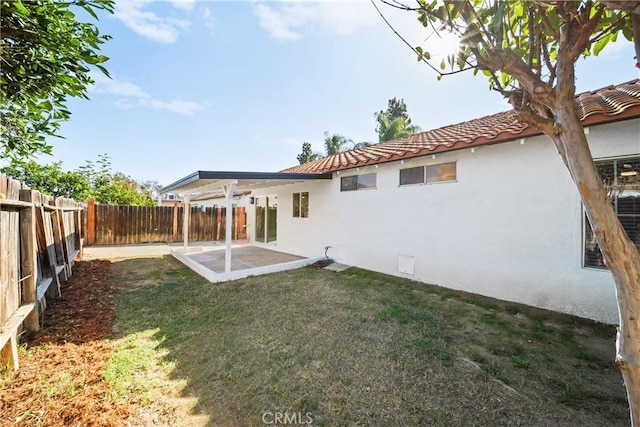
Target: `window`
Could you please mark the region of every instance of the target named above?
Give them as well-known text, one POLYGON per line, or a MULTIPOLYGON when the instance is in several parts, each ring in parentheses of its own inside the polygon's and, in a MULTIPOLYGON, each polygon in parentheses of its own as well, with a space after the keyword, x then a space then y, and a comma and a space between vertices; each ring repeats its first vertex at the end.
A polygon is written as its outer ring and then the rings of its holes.
POLYGON ((309 192, 302 192, 300 193, 293 193, 293 217, 300 218, 308 218, 309 210, 309 192))
POLYGON ((430 165, 404 169, 400 169, 400 185, 402 186, 406 185, 455 181, 457 178, 456 162, 449 162, 440 164, 430 165))
POLYGON ((426 167, 427 177, 427 183, 440 182, 455 181, 457 178, 456 162, 449 162, 451 163, 446 163, 434 165, 430 165, 426 167))
POLYGON ((400 185, 422 184, 425 183, 425 169, 424 165, 419 167, 409 168, 400 170, 400 185))
MULTIPOLYGON (((602 179, 614 209, 627 235, 636 246, 640 247, 640 157, 619 159, 596 162, 597 169, 602 179)), ((605 268, 603 258, 588 220, 585 214, 584 229, 584 267, 605 268)))
POLYGON ((344 177, 341 178, 341 191, 351 191, 365 189, 373 189, 377 188, 376 177, 375 172, 370 174, 366 174, 344 177))

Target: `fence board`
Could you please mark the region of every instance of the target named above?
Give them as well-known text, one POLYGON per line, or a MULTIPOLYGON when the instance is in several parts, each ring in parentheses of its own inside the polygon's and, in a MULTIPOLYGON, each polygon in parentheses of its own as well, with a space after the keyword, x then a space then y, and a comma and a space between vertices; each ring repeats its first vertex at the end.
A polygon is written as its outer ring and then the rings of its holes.
POLYGON ((39 312, 45 308, 44 291, 40 292, 41 284, 56 283, 58 297, 59 287, 57 263, 65 278, 70 274, 71 256, 81 249, 80 205, 69 199, 61 199, 55 200, 36 191, 32 191, 24 184, 0 173, 0 364, 18 369, 17 335, 23 326, 30 330, 38 330, 39 312))
MULTIPOLYGON (((94 204, 89 210, 87 227, 95 237, 89 240, 90 244, 111 245, 133 244, 159 242, 175 242, 183 240, 182 225, 184 214, 184 207, 148 206, 119 206, 94 204)), ((225 240, 225 209, 209 207, 204 209, 192 206, 190 212, 189 241, 204 241, 225 240)), ((234 219, 233 239, 246 239, 246 213, 244 208, 235 208, 233 211, 234 219)))

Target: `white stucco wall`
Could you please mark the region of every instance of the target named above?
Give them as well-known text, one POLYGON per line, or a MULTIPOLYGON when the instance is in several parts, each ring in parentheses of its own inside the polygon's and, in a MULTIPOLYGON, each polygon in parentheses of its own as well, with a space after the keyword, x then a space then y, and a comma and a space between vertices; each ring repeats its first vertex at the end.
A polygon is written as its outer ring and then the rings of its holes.
MULTIPOLYGON (((333 180, 300 183, 256 191, 254 195, 276 195, 278 199, 278 250, 304 256, 321 256, 325 246, 332 246, 329 255, 343 263, 416 280, 612 323, 617 322, 614 287, 609 271, 582 268, 582 209, 578 194, 552 144, 544 136, 477 148, 473 153, 468 149, 420 158, 345 171, 335 175, 333 180), (457 161, 457 182, 399 187, 399 168, 457 161), (377 172, 377 189, 340 192, 340 176, 377 172), (292 218, 292 193, 307 190, 310 196, 309 218, 292 218), (402 273, 413 269, 415 274, 402 273)), ((594 157, 603 158, 640 154, 640 119, 589 128, 588 136, 594 157)), ((248 207, 249 232, 253 239, 253 209, 248 207)))

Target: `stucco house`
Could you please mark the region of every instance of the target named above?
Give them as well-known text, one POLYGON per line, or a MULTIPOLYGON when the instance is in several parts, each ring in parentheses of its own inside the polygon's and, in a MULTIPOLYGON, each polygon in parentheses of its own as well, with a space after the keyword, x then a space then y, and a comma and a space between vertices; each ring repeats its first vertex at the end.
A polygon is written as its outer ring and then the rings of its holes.
MULTIPOLYGON (((252 244, 306 257, 317 257, 330 245, 329 255, 338 262, 379 272, 607 322, 618 322, 612 274, 603 266, 576 189, 550 140, 534 129, 518 122, 513 111, 508 111, 341 153, 271 174, 275 180, 250 189, 254 208, 247 209, 248 234, 252 244)), ((577 95, 577 105, 593 156, 610 190, 615 208, 630 238, 640 247, 640 79, 577 95)), ((166 187, 166 191, 179 191, 186 178, 166 187)))

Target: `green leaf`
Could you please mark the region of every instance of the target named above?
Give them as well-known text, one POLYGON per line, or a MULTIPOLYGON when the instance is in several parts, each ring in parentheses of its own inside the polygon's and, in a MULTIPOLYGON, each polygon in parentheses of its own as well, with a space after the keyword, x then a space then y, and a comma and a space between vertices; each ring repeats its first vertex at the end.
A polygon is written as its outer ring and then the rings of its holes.
POLYGON ((1 0, 2 28, 19 28, 22 32, 12 37, 11 56, 13 63, 11 67, 3 67, 0 79, 2 86, 0 97, 2 112, 0 119, 0 155, 12 158, 27 156, 48 149, 44 138, 51 136, 60 136, 60 121, 68 119, 71 115, 65 106, 68 99, 74 97, 86 97, 86 90, 91 81, 89 76, 90 66, 94 65, 109 75, 102 65, 109 59, 98 50, 102 43, 110 38, 101 35, 98 28, 91 22, 82 22, 71 10, 80 7, 87 11, 85 18, 95 19, 97 10, 113 11, 113 0, 76 0, 72 1, 52 0, 1 0))
POLYGON ((20 0, 18 0, 13 2, 13 5, 18 13, 23 16, 29 16, 30 14, 29 12, 22 3, 22 1, 20 0))

